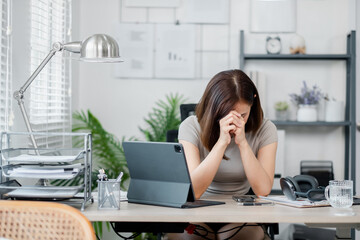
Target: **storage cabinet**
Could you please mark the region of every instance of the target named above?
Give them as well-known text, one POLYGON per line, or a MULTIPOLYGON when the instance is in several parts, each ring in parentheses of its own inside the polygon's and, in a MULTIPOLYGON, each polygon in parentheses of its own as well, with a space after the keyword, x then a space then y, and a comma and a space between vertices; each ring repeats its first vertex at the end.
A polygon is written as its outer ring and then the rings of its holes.
POLYGON ((355 173, 356 167, 356 108, 355 106, 356 102, 356 87, 355 64, 356 42, 355 35, 356 37, 355 31, 351 31, 347 36, 347 51, 343 54, 298 54, 294 55, 288 54, 279 54, 275 55, 267 54, 250 54, 244 52, 244 31, 240 30, 240 69, 243 70, 247 60, 266 61, 274 61, 278 60, 295 61, 299 60, 306 61, 346 61, 346 78, 344 75, 344 81, 346 85, 345 110, 345 120, 341 122, 326 122, 322 121, 310 122, 284 121, 272 121, 280 128, 303 126, 315 128, 320 126, 329 127, 343 127, 345 138, 344 142, 345 146, 345 164, 344 168, 345 170, 344 175, 345 179, 349 179, 353 180, 355 189, 356 177, 355 173))
POLYGON ((38 133, 2 132, 0 136, 1 170, 1 179, 0 190, 3 198, 20 199, 45 200, 65 201, 67 203, 72 204, 81 203, 81 210, 84 210, 85 204, 89 201, 93 201, 91 194, 91 173, 92 169, 91 150, 91 135, 87 133, 38 133), (55 180, 73 182, 72 186, 55 186, 48 183, 55 180), (33 148, 31 142, 31 134, 38 143, 38 148, 33 148), (62 147, 50 147, 55 143, 59 146, 59 140, 62 147))

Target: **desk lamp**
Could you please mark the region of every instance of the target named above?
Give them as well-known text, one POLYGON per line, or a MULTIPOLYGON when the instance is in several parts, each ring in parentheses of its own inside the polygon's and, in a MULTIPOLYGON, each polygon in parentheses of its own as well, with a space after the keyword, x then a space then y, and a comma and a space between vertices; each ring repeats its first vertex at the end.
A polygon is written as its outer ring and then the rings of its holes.
MULTIPOLYGON (((65 50, 74 53, 80 53, 80 60, 88 62, 122 62, 119 53, 119 48, 116 40, 109 36, 104 34, 95 34, 82 41, 72 42, 63 44, 59 42, 54 43, 52 48, 49 53, 34 72, 25 83, 19 90, 14 92, 13 96, 17 100, 28 131, 28 132, 33 133, 30 123, 24 104, 24 94, 28 88, 37 76, 46 65, 56 53, 65 50)), ((33 135, 30 133, 31 140, 34 147, 37 151, 37 144, 33 135)))

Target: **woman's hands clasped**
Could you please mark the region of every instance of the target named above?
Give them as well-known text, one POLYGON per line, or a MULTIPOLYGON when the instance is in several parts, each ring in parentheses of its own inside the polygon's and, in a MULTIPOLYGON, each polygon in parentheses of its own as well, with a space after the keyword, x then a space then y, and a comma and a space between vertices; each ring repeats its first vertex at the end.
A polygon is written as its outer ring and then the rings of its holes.
POLYGON ((245 134, 245 123, 246 123, 243 117, 239 113, 235 111, 231 111, 231 112, 219 121, 220 129, 219 139, 218 141, 226 145, 230 144, 231 140, 231 137, 234 136, 235 138, 235 143, 239 146, 242 142, 246 141, 245 134))

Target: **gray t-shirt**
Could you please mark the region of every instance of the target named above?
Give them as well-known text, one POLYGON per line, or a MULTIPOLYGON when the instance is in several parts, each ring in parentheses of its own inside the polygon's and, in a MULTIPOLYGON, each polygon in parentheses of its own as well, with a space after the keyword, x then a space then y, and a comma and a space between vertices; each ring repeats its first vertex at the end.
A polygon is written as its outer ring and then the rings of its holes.
MULTIPOLYGON (((250 190, 250 185, 245 174, 244 168, 242 163, 239 149, 234 140, 234 138, 232 138, 231 142, 226 149, 225 154, 230 160, 225 160, 223 159, 215 176, 212 183, 210 185, 207 190, 208 193, 231 194, 237 193, 238 194, 245 194, 250 190)), ((272 143, 277 142, 277 130, 275 125, 268 119, 264 119, 262 124, 258 131, 254 134, 250 133, 246 133, 246 139, 256 157, 259 149, 264 146, 272 143)), ((198 147, 200 154, 200 160, 203 161, 209 153, 207 149, 201 144, 200 135, 201 130, 196 116, 190 116, 180 124, 178 139, 187 141, 198 147)))

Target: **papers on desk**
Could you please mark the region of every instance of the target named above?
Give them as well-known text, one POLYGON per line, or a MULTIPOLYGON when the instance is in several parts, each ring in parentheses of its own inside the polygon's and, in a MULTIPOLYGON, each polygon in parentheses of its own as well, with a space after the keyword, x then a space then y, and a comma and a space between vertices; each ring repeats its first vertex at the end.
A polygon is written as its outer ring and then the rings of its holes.
POLYGON ((80 163, 77 164, 67 165, 43 166, 33 165, 26 165, 18 166, 8 165, 7 167, 6 174, 10 177, 17 178, 15 177, 26 178, 32 178, 55 179, 71 179, 77 175, 81 171, 82 167, 80 163))
POLYGON ((11 157, 6 161, 13 162, 56 162, 54 163, 63 162, 69 162, 77 160, 79 157, 79 155, 75 156, 47 156, 23 154, 20 155, 15 157, 11 157))
POLYGON ((42 188, 44 189, 27 189, 19 188, 15 190, 8 193, 7 192, 7 196, 11 197, 20 198, 35 198, 35 199, 39 198, 54 199, 71 198, 80 190, 76 189, 72 189, 72 190, 68 189, 58 190, 42 188))
POLYGON ((278 196, 271 196, 263 197, 265 196, 260 196, 258 197, 266 201, 270 201, 275 203, 293 207, 303 208, 320 207, 326 206, 330 206, 330 205, 327 200, 312 202, 307 199, 300 199, 295 201, 289 200, 286 196, 282 195, 278 196))

